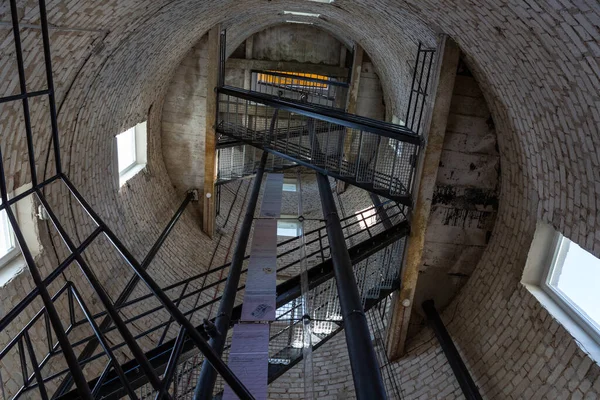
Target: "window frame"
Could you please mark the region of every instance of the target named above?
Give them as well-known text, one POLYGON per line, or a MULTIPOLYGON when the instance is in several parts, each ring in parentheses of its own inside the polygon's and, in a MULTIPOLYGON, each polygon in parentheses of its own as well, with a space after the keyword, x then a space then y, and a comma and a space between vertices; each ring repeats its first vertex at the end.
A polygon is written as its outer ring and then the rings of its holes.
MULTIPOLYGON (((4 269, 9 264, 21 254, 20 249, 16 241, 14 230, 11 224, 5 209, 0 211, 0 213, 5 214, 0 219, 4 222, 0 228, 1 229, 6 229, 11 243, 11 247, 7 253, 0 257, 0 270, 4 269)), ((14 212, 14 204, 11 208, 16 219, 16 212, 14 212)))
POLYGON ((283 192, 297 193, 298 191, 298 182, 296 178, 284 178, 283 182, 282 191, 283 192), (294 190, 286 190, 286 185, 294 185, 294 190))
MULTIPOLYGON (((283 238, 292 238, 299 237, 302 235, 302 231, 303 227, 301 222, 298 220, 298 216, 291 215, 287 215, 283 214, 277 220, 277 236, 283 238), (279 224, 280 222, 285 223, 294 223, 296 226, 296 235, 294 236, 282 235, 279 234, 279 224)), ((288 228, 286 229, 290 229, 292 228, 288 228)), ((282 228, 285 229, 287 228, 282 228)))
POLYGON ((116 169, 118 180, 118 186, 121 187, 130 179, 146 167, 147 163, 147 120, 132 127, 127 129, 116 136, 114 141, 116 150, 116 169), (131 130, 134 132, 133 138, 134 152, 134 161, 120 172, 118 160, 119 156, 118 136, 131 130))
POLYGON ((136 127, 134 126, 117 135, 117 165, 118 163, 118 159, 120 148, 119 150, 118 138, 119 136, 132 132, 133 144, 133 161, 127 166, 120 171, 120 165, 118 165, 119 171, 119 176, 123 176, 133 168, 135 167, 138 162, 137 152, 138 154, 137 148, 136 127))
POLYGON ((552 256, 545 264, 545 268, 542 272, 540 283, 540 288, 584 331, 600 346, 600 324, 590 319, 580 307, 558 288, 554 286, 555 282, 554 278, 563 266, 567 254, 572 241, 562 235, 558 231, 552 241, 552 247, 553 251, 552 256))

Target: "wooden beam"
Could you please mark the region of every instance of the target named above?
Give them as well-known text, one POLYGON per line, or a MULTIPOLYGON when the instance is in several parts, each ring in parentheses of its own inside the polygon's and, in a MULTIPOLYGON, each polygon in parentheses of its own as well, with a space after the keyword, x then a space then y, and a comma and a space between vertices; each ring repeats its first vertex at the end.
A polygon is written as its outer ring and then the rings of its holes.
MULTIPOLYGON (((346 102, 346 112, 356 115, 358 95, 364 55, 364 50, 360 45, 356 44, 354 50, 352 66, 352 71, 350 85, 346 102)), ((354 140, 353 129, 347 129, 344 141, 344 157, 351 161, 353 161, 347 158, 354 140)), ((340 194, 346 190, 347 185, 345 181, 338 180, 336 186, 337 193, 340 194)))
POLYGON ((214 190, 217 177, 216 140, 217 95, 215 90, 218 84, 219 67, 220 37, 220 24, 209 30, 208 45, 206 109, 205 165, 204 172, 204 186, 203 207, 202 222, 203 230, 208 236, 212 238, 214 234, 216 213, 215 208, 215 201, 214 190))
POLYGON ((300 72, 323 75, 334 77, 344 77, 348 76, 348 68, 345 68, 333 65, 323 65, 319 64, 282 61, 257 60, 247 59, 229 58, 226 63, 226 69, 233 69, 256 70, 273 70, 291 72, 300 72))
POLYGON ((360 45, 356 44, 354 50, 352 66, 352 73, 346 108, 347 112, 352 114, 356 114, 357 108, 357 102, 360 83, 360 80, 364 55, 364 50, 360 45))
MULTIPOLYGON (((253 36, 250 36, 250 37, 246 39, 245 46, 245 59, 249 60, 253 58, 253 36)), ((249 69, 245 69, 244 72, 244 89, 249 90, 251 89, 251 77, 252 71, 249 69)))
POLYGON ((393 297, 391 312, 391 319, 387 334, 387 350, 389 361, 394 361, 401 357, 404 353, 416 286, 422 261, 425 238, 443 145, 453 91, 460 54, 458 46, 449 37, 444 37, 438 47, 437 54, 438 58, 436 76, 438 81, 432 111, 430 115, 430 124, 423 159, 419 167, 420 171, 415 205, 411 219, 411 231, 405 253, 405 263, 401 280, 401 288, 393 297))

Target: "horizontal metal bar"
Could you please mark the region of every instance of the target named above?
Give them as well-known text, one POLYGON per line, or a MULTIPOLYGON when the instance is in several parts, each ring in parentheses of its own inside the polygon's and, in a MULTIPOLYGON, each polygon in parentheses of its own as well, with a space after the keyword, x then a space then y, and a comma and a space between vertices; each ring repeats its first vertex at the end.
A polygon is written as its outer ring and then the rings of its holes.
POLYGON ((264 104, 272 107, 307 116, 314 119, 326 121, 331 123, 388 137, 410 143, 420 145, 422 142, 422 138, 408 128, 401 126, 381 121, 374 120, 342 112, 326 107, 321 107, 314 105, 303 103, 297 103, 292 101, 280 99, 260 93, 226 86, 217 89, 219 93, 247 100, 264 104))
POLYGON ((54 175, 54 176, 46 180, 27 190, 22 193, 11 198, 5 203, 0 204, 0 211, 8 207, 9 206, 14 204, 26 197, 34 193, 38 190, 58 180, 61 177, 58 175, 54 175))
POLYGON ((0 98, 0 104, 9 102, 14 101, 22 100, 26 98, 31 98, 50 94, 50 91, 46 89, 46 90, 37 91, 24 93, 15 95, 7 96, 0 98))
MULTIPOLYGON (((72 253, 47 277, 43 281, 44 286, 47 287, 53 282, 55 278, 59 276, 63 271, 67 267, 75 260, 75 256, 83 252, 103 230, 98 227, 78 248, 76 252, 72 253)), ((9 324, 38 296, 40 292, 39 288, 36 287, 4 317, 0 321, 0 331, 4 331, 9 324)))
MULTIPOLYGON (((278 151, 268 147, 264 147, 262 143, 257 143, 244 139, 240 139, 245 142, 277 156, 293 161, 301 165, 309 168, 321 173, 342 181, 347 182, 352 185, 374 193, 386 198, 397 201, 397 202, 412 208, 412 197, 408 195, 393 195, 386 191, 376 188, 372 185, 358 182, 346 176, 341 175, 326 169, 278 151)), ((221 133, 226 134, 225 132, 218 129, 221 133)))

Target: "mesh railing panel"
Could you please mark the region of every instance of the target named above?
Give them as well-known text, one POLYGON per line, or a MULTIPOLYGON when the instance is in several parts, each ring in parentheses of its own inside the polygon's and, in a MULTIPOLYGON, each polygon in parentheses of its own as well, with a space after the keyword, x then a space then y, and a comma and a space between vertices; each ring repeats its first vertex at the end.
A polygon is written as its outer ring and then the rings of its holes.
POLYGON ((218 125, 218 131, 222 134, 253 146, 274 152, 310 167, 314 167, 331 176, 345 180, 359 187, 382 194, 390 198, 410 196, 419 145, 405 141, 403 137, 393 134, 385 136, 380 133, 339 124, 311 117, 289 110, 279 110, 272 135, 269 128, 276 107, 230 94, 219 93, 220 111, 218 125))

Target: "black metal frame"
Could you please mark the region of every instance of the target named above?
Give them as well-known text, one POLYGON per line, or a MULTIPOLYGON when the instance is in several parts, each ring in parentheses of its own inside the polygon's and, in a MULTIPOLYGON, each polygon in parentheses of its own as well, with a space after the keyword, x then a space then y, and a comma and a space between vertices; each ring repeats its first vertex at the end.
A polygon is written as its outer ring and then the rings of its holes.
MULTIPOLYGON (((372 235, 367 239, 348 249, 352 264, 358 264, 398 240, 409 235, 410 230, 408 221, 403 221, 377 234, 372 235)), ((145 353, 148 359, 157 373, 162 374, 167 368, 168 361, 175 345, 176 339, 172 339, 145 353)), ((301 296, 301 286, 300 277, 296 276, 278 285, 276 303, 278 308, 301 296)), ((313 289, 334 278, 332 259, 328 259, 308 270, 309 289, 313 289)), ((116 372, 111 372, 109 376, 104 380, 103 387, 100 393, 107 398, 118 399, 125 394, 123 387, 116 372)), ((122 369, 125 371, 128 381, 136 388, 148 382, 147 377, 140 371, 139 364, 135 359, 122 365, 122 369)), ((234 307, 231 314, 229 329, 241 316, 241 304, 234 307)), ((191 350, 195 347, 190 339, 186 338, 183 345, 182 355, 191 350)), ((60 400, 77 399, 76 393, 72 392, 60 397, 60 400)), ((204 333, 204 326, 199 324, 196 328, 199 332, 204 333)), ((377 302, 368 302, 364 309, 368 309, 377 302)), ((179 286, 190 281, 188 280, 178 282, 179 286)), ((91 381, 95 386, 99 379, 91 381)), ((283 270, 287 267, 282 267, 278 272, 283 270)), ((145 296, 140 298, 142 302, 145 296)), ((238 291, 244 287, 240 286, 238 291)), ((216 300, 221 300, 219 296, 216 300)))
MULTIPOLYGON (((7 182, 0 148, 0 195, 2 199, 0 209, 5 211, 36 287, 0 321, 0 330, 3 330, 40 296, 44 306, 0 353, 0 358, 16 345, 19 351, 24 382, 19 394, 38 388, 42 399, 49 398, 45 383, 66 373, 71 374, 56 394, 64 393, 74 382, 77 388, 76 397, 88 399, 100 395, 110 378, 115 374, 125 393, 134 399, 133 384, 128 375, 131 371, 120 367, 113 352, 116 348, 127 347, 133 355, 138 380, 148 380, 157 392, 157 398, 170 398, 168 391, 173 379, 175 367, 185 350, 197 347, 240 398, 251 400, 252 396, 208 343, 203 330, 193 325, 188 317, 196 310, 184 313, 177 307, 184 297, 193 295, 215 284, 207 286, 186 295, 187 283, 180 283, 185 287, 175 303, 165 292, 174 285, 162 289, 146 271, 146 269, 192 198, 188 195, 142 263, 138 262, 79 192, 63 171, 62 166, 46 7, 44 0, 39 0, 40 21, 44 55, 47 89, 31 92, 27 91, 25 71, 16 0, 9 0, 10 4, 18 72, 20 93, 0 98, 0 104, 20 101, 22 105, 32 188, 13 198, 8 198, 7 182), (56 230, 70 253, 46 278, 42 277, 29 249, 11 206, 29 195, 35 195, 46 211, 56 230), (175 322, 181 326, 168 351, 161 354, 168 356, 162 381, 150 355, 141 351, 136 339, 158 329, 157 327, 134 337, 126 325, 143 317, 148 311, 124 321, 118 310, 148 298, 154 298, 162 304, 157 308, 169 312, 169 320, 158 327, 167 326, 159 341, 163 341, 170 326, 175 322), (102 234, 109 240, 135 274, 117 300, 112 301, 81 254, 102 234), (61 181, 97 226, 78 246, 67 233, 45 196, 44 188, 61 181), (55 174, 49 178, 39 181, 36 168, 33 133, 28 99, 44 96, 48 99, 55 174), (67 268, 74 262, 78 265, 94 292, 100 299, 105 311, 92 315, 79 291, 72 282, 68 282, 52 297, 47 288, 67 268), (43 317, 48 341, 48 354, 38 363, 28 329, 43 317), (82 371, 83 365, 90 361, 107 355, 109 362, 91 388, 82 371), (41 372, 44 365, 54 356, 62 353, 69 368, 44 379, 41 372), (65 330, 54 302, 65 292, 68 298, 70 326, 65 330), (94 334, 76 343, 70 343, 68 335, 73 328, 88 323, 94 334), (131 301, 127 299, 140 280, 152 293, 131 301), (116 346, 109 346, 105 334, 114 330, 118 331, 124 341, 116 346), (87 345, 78 359, 73 348, 87 341, 87 345), (85 320, 75 321, 75 304, 79 305, 85 320), (33 367, 33 375, 28 374, 26 352, 33 367), (105 353, 92 355, 99 344, 105 353), (99 326, 94 319, 105 317, 99 326)), ((267 104, 278 110, 292 111, 297 114, 355 129, 364 130, 419 146, 423 140, 411 129, 348 114, 325 107, 312 106, 273 98, 237 89, 223 87, 226 55, 226 32, 222 31, 221 36, 218 92, 267 104)), ((422 79, 418 82, 417 98, 426 95, 428 72, 424 91, 420 90, 422 79)), ((365 254, 376 249, 379 244, 371 242, 371 249, 360 249, 365 254)), ((288 292, 278 297, 278 302, 290 296, 288 292)), ((289 157, 274 150, 269 152, 283 157, 289 157)), ((244 286, 233 289, 233 297, 244 286)), ((319 238, 314 240, 322 241, 321 230, 318 229, 319 238)), ((213 300, 215 302, 230 295, 225 295, 213 300)), ((320 252, 325 259, 324 250, 321 245, 320 252)), ((423 109, 417 121, 420 125, 423 109)), ((322 268, 319 277, 324 279, 322 268)), ((372 239, 377 238, 367 230, 372 239)), ((236 316, 234 308, 231 320, 236 316)), ((160 346, 149 353, 157 352, 160 346)))
MULTIPOLYGON (((95 393, 89 387, 47 287, 61 272, 75 261, 98 297, 134 356, 155 388, 161 392, 167 383, 160 380, 118 312, 115 306, 81 254, 101 233, 105 235, 142 282, 149 288, 153 295, 183 328, 182 332, 188 336, 224 378, 239 397, 245 399, 253 398, 246 388, 212 349, 196 329, 132 255, 114 233, 104 222, 74 186, 62 169, 54 84, 53 79, 46 6, 44 0, 39 0, 40 21, 44 55, 47 90, 27 93, 26 79, 16 0, 10 0, 10 5, 18 73, 20 94, 1 98, 0 103, 21 100, 22 104, 32 189, 9 200, 2 152, 0 148, 0 193, 2 200, 0 209, 5 211, 32 277, 36 288, 0 321, 3 329, 15 319, 39 294, 44 305, 43 314, 47 316, 47 330, 51 340, 53 329, 81 399, 92 399, 95 393), (43 279, 29 249, 13 211, 10 206, 33 193, 43 206, 70 253, 67 259, 51 272, 47 278, 43 279), (49 184, 61 180, 98 227, 83 242, 81 246, 76 246, 64 229, 45 196, 43 189, 49 184), (29 106, 29 99, 38 96, 48 96, 52 144, 56 174, 40 183, 37 176, 33 136, 29 106)), ((48 397, 28 333, 24 331, 25 344, 30 352, 41 397, 48 397)), ((106 367, 104 375, 114 366, 112 353, 108 352, 111 367, 106 367)), ((23 343, 19 342, 21 360, 25 361, 23 343)), ((106 343, 100 334, 96 339, 103 347, 106 343)), ((90 323, 95 332, 101 332, 92 319, 90 323)), ((78 291, 71 291, 74 297, 81 301, 78 291)), ((79 302, 83 310, 88 315, 84 302, 79 302)), ((163 397, 170 398, 167 392, 163 397)))
POLYGON ((308 77, 297 75, 298 74, 293 72, 287 73, 282 73, 273 71, 261 70, 253 70, 250 72, 260 73, 274 76, 290 78, 297 78, 301 80, 318 83, 329 84, 336 86, 344 87, 348 88, 350 85, 346 82, 335 80, 330 79, 326 80, 315 78, 308 77))
MULTIPOLYGON (((359 217, 354 215, 344 218, 344 230, 349 231, 345 239, 349 242, 357 238, 366 237, 359 245, 352 247, 349 251, 354 263, 358 263, 374 252, 378 251, 406 234, 408 226, 404 209, 388 201, 368 209, 359 217), (392 228, 378 233, 386 224, 381 220, 363 230, 355 229, 357 225, 364 221, 364 214, 375 213, 380 216, 382 208, 387 209, 388 218, 400 222, 392 228)), ((193 308, 184 313, 190 320, 195 313, 221 300, 222 295, 197 306, 197 301, 201 293, 224 283, 226 279, 221 279, 192 291, 186 290, 196 281, 201 281, 211 274, 218 274, 231 264, 227 263, 223 265, 193 276, 163 288, 164 292, 174 292, 181 289, 176 296, 175 304, 179 305, 182 301, 196 296, 196 301, 193 308)), ((330 249, 323 241, 326 227, 322 226, 313 230, 305 232, 308 246, 320 245, 306 256, 311 257, 319 256, 324 261, 319 269, 313 270, 319 273, 331 269, 331 260, 325 260, 330 249)), ((279 289, 285 292, 279 296, 278 304, 286 301, 286 296, 299 296, 299 278, 296 277, 281 285, 279 289)), ((160 346, 172 322, 172 318, 135 335, 136 340, 157 331, 163 329, 159 345, 160 346)), ((130 307, 137 307, 152 298, 153 294, 145 294, 114 307, 120 312, 130 307)), ((299 246, 288 248, 300 239, 296 237, 279 243, 278 247, 285 249, 278 257, 287 257, 298 250, 299 246)), ((144 311, 124 321, 127 324, 132 324, 145 317, 164 309, 161 305, 144 311)), ((40 369, 52 358, 60 354, 61 349, 50 343, 40 369)), ((88 344, 98 339, 92 335, 70 343, 75 348, 88 344)), ((90 237, 79 246, 80 253, 102 232, 97 228, 90 237)), ((80 357, 79 364, 82 368, 104 355, 100 353, 84 359, 80 357)), ((70 318, 71 322, 67 333, 87 322, 83 320, 75 320, 71 313, 70 318)), ((17 313, 12 312, 0 321, 0 328, 4 329, 17 313)), ((283 272, 299 263, 301 259, 296 259, 279 268, 277 272, 283 272)), ((30 295, 14 309, 26 308, 35 297, 30 295)), ((69 372, 68 368, 46 378, 45 381, 51 381, 69 372)), ((323 279, 328 280, 333 276, 325 274, 319 278, 313 275, 312 281, 318 284, 323 283, 323 279)), ((92 315, 95 320, 107 317, 107 312, 103 311, 92 315)), ((99 382, 106 381, 106 375, 109 371, 105 367, 106 372, 94 382, 94 388, 99 382)), ((111 351, 125 347, 125 342, 112 344, 111 351)), ((113 326, 100 330, 105 336, 117 328, 113 326)), ((232 320, 239 319, 239 308, 235 307, 232 316, 232 320)), ((38 386, 24 384, 23 394, 38 386)), ((156 365, 148 354, 149 360, 156 370, 156 365)), ((236 291, 243 291, 244 285, 240 285, 236 291)), ((153 248, 157 250, 160 239, 153 248)), ((72 298, 68 307, 73 308, 72 298)), ((139 367, 135 367, 137 371, 143 375, 139 367)), ((44 282, 51 282, 50 276, 44 282)), ((65 263, 74 258, 70 256, 65 263)), ((54 276, 62 270, 53 272, 54 276)), ((241 273, 247 273, 245 268, 241 273)), ((42 308, 41 313, 46 309, 42 308)), ((159 368, 158 373, 162 373, 159 368)))
MULTIPOLYGON (((186 196, 178 209, 152 247, 142 262, 141 267, 146 270, 162 246, 164 242, 173 229, 188 205, 195 197, 194 192, 189 192, 186 196)), ((115 307, 117 308, 127 301, 130 296, 139 282, 139 277, 135 274, 129 281, 114 303, 115 307)), ((77 358, 80 363, 92 356, 98 346, 99 341, 90 340, 77 358)), ((59 396, 69 391, 73 382, 69 374, 61 383, 55 393, 54 397, 59 396)), ((99 331, 104 331, 110 328, 112 324, 112 320, 109 316, 105 316, 99 326, 99 331)))
POLYGON ((433 300, 427 300, 422 303, 422 308, 427 318, 427 322, 434 332, 444 353, 467 400, 483 400, 477 387, 461 357, 436 308, 433 300))
POLYGON ((317 181, 331 249, 333 269, 335 274, 336 283, 344 324, 348 328, 344 330, 346 338, 349 357, 357 399, 387 399, 377 359, 370 336, 368 325, 352 267, 352 262, 346 245, 342 228, 333 197, 329 180, 325 175, 317 174, 317 181))
POLYGON ((275 98, 268 95, 228 86, 224 86, 217 89, 218 93, 263 104, 280 110, 284 110, 315 119, 358 130, 367 131, 382 136, 403 141, 411 144, 422 145, 422 138, 410 129, 403 126, 346 113, 326 107, 322 107, 305 103, 298 103, 287 100, 275 98))
POLYGON ((436 48, 424 48, 420 41, 418 45, 417 55, 413 72, 413 77, 407 110, 405 123, 408 128, 420 135, 421 124, 426 102, 428 95, 428 91, 435 52, 436 48), (416 118, 418 114, 418 120, 416 118))

